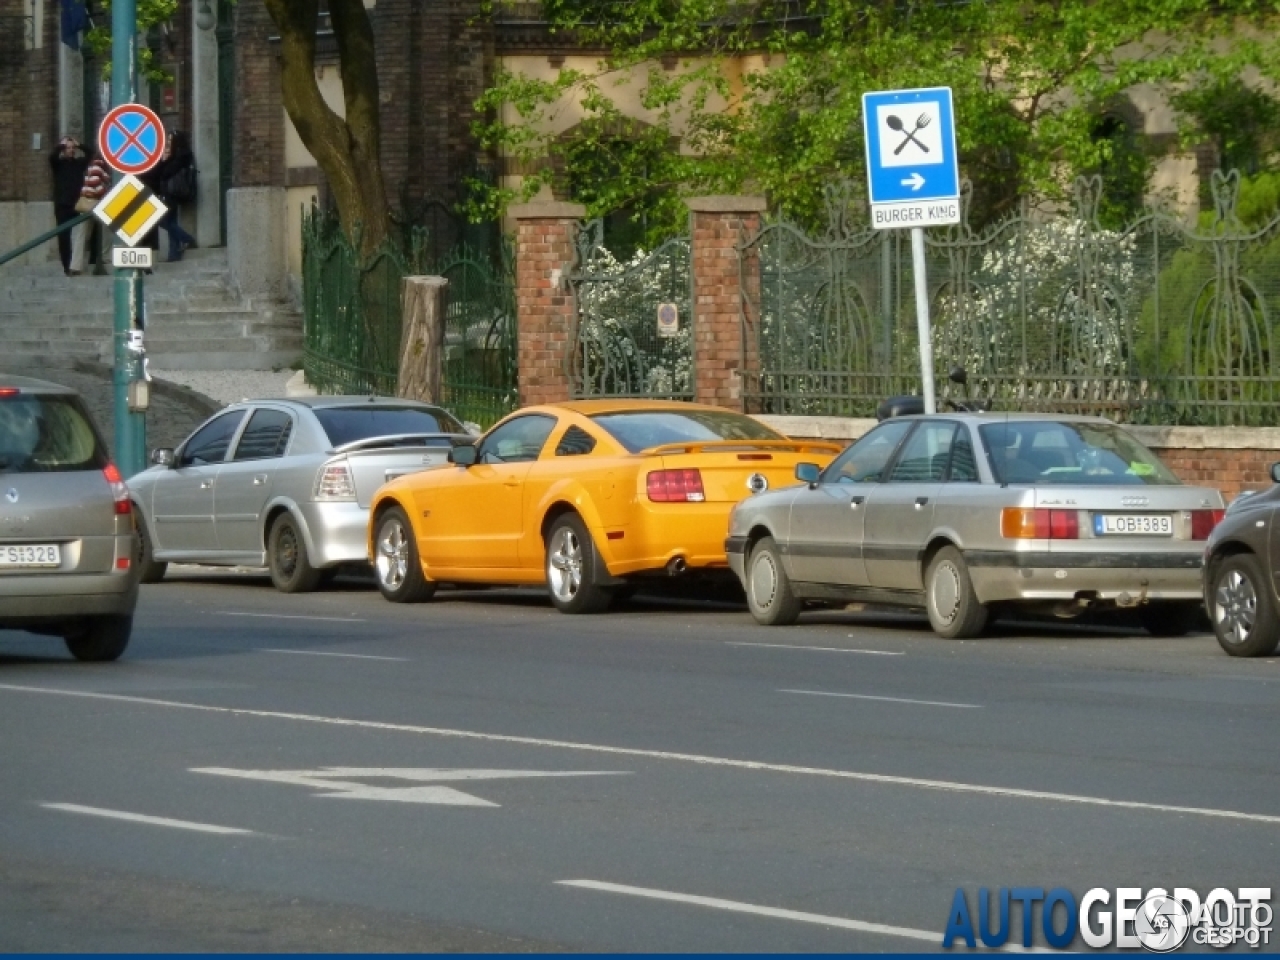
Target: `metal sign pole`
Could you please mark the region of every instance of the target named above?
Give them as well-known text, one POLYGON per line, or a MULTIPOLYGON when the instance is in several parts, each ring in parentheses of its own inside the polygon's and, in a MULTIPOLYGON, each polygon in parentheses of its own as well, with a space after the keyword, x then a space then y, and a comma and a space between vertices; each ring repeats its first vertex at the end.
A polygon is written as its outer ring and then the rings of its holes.
MULTIPOLYGON (((115 459, 118 467, 126 478, 144 470, 146 458, 145 414, 130 412, 128 401, 129 383, 138 376, 136 354, 129 349, 129 333, 143 293, 139 271, 116 269, 114 280, 114 307, 113 330, 114 362, 113 377, 114 397, 115 459)), ((136 101, 136 0, 114 0, 112 7, 112 104, 116 106, 136 101)))
POLYGON ((924 412, 928 414, 936 413, 936 405, 926 267, 924 229, 918 227, 911 229, 913 272, 917 319, 920 361, 922 375, 924 412))

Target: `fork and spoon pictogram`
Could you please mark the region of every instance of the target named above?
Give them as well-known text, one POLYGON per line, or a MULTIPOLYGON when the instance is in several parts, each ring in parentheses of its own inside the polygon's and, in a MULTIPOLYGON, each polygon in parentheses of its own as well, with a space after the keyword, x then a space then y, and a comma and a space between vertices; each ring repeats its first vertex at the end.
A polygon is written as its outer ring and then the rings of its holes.
POLYGON ((903 121, 895 115, 889 115, 884 118, 888 127, 896 132, 905 134, 905 139, 893 150, 894 156, 899 155, 908 143, 914 143, 925 153, 929 153, 929 148, 914 135, 928 126, 932 120, 928 113, 921 113, 916 119, 914 127, 910 131, 906 130, 903 121))

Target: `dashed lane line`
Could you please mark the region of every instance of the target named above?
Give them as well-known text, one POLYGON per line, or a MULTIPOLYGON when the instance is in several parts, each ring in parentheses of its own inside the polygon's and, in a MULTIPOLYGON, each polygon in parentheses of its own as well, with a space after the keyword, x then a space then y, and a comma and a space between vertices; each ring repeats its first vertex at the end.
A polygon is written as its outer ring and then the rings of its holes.
POLYGON ((276 648, 258 648, 257 652, 267 653, 334 657, 381 661, 413 662, 408 658, 321 651, 295 650, 276 648))
POLYGON ((854 648, 837 648, 788 644, 779 644, 755 642, 733 641, 724 641, 725 645, 733 646, 812 651, 885 656, 905 656, 905 651, 889 651, 854 648))
POLYGON ((848 693, 793 689, 780 689, 781 693, 825 697, 842 698, 939 707, 970 709, 981 709, 982 705, 891 697, 848 693))
POLYGON ((48 809, 157 826, 221 835, 246 835, 255 832, 250 830, 141 814, 66 803, 43 803, 41 807, 48 809))
POLYGON ((1280 825, 1280 816, 1224 809, 1163 804, 1006 787, 756 761, 638 748, 633 748, 418 725, 212 705, 117 694, 0 683, 0 690, 22 693, 79 698, 234 716, 286 720, 315 724, 578 751, 617 756, 629 756, 725 768, 819 777, 940 791, 1194 816, 1280 825))

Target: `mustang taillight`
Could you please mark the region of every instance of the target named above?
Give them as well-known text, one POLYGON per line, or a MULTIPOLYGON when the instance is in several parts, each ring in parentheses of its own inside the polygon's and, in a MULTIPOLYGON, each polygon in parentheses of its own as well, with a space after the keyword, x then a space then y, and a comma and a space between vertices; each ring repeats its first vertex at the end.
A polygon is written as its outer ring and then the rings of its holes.
POLYGON ((348 464, 341 462, 327 464, 321 467, 316 476, 313 499, 319 501, 356 501, 356 493, 353 479, 348 464))
POLYGON ((104 477, 110 485, 114 501, 114 511, 116 515, 130 515, 132 509, 128 490, 119 471, 114 463, 109 463, 103 470, 104 477))
POLYGON ((705 497, 700 471, 696 469, 675 469, 650 472, 647 476, 647 491, 649 499, 656 502, 703 502, 705 497))
POLYGON ((1207 540, 1215 527, 1223 520, 1225 510, 1192 510, 1191 515, 1191 539, 1196 540, 1207 540))
POLYGON ((1003 508, 1001 515, 1001 536, 1011 539, 1079 539, 1078 512, 1073 510, 1060 510, 1041 508, 1003 508))

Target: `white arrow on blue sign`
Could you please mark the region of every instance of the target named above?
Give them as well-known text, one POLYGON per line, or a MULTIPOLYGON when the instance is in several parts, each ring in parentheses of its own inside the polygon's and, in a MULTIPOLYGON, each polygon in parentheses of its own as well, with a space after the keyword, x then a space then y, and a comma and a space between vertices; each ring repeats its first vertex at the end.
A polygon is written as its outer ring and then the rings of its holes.
POLYGON ((880 229, 921 227, 959 222, 959 181, 952 90, 947 87, 863 93, 862 97, 869 187, 873 226, 880 229))

